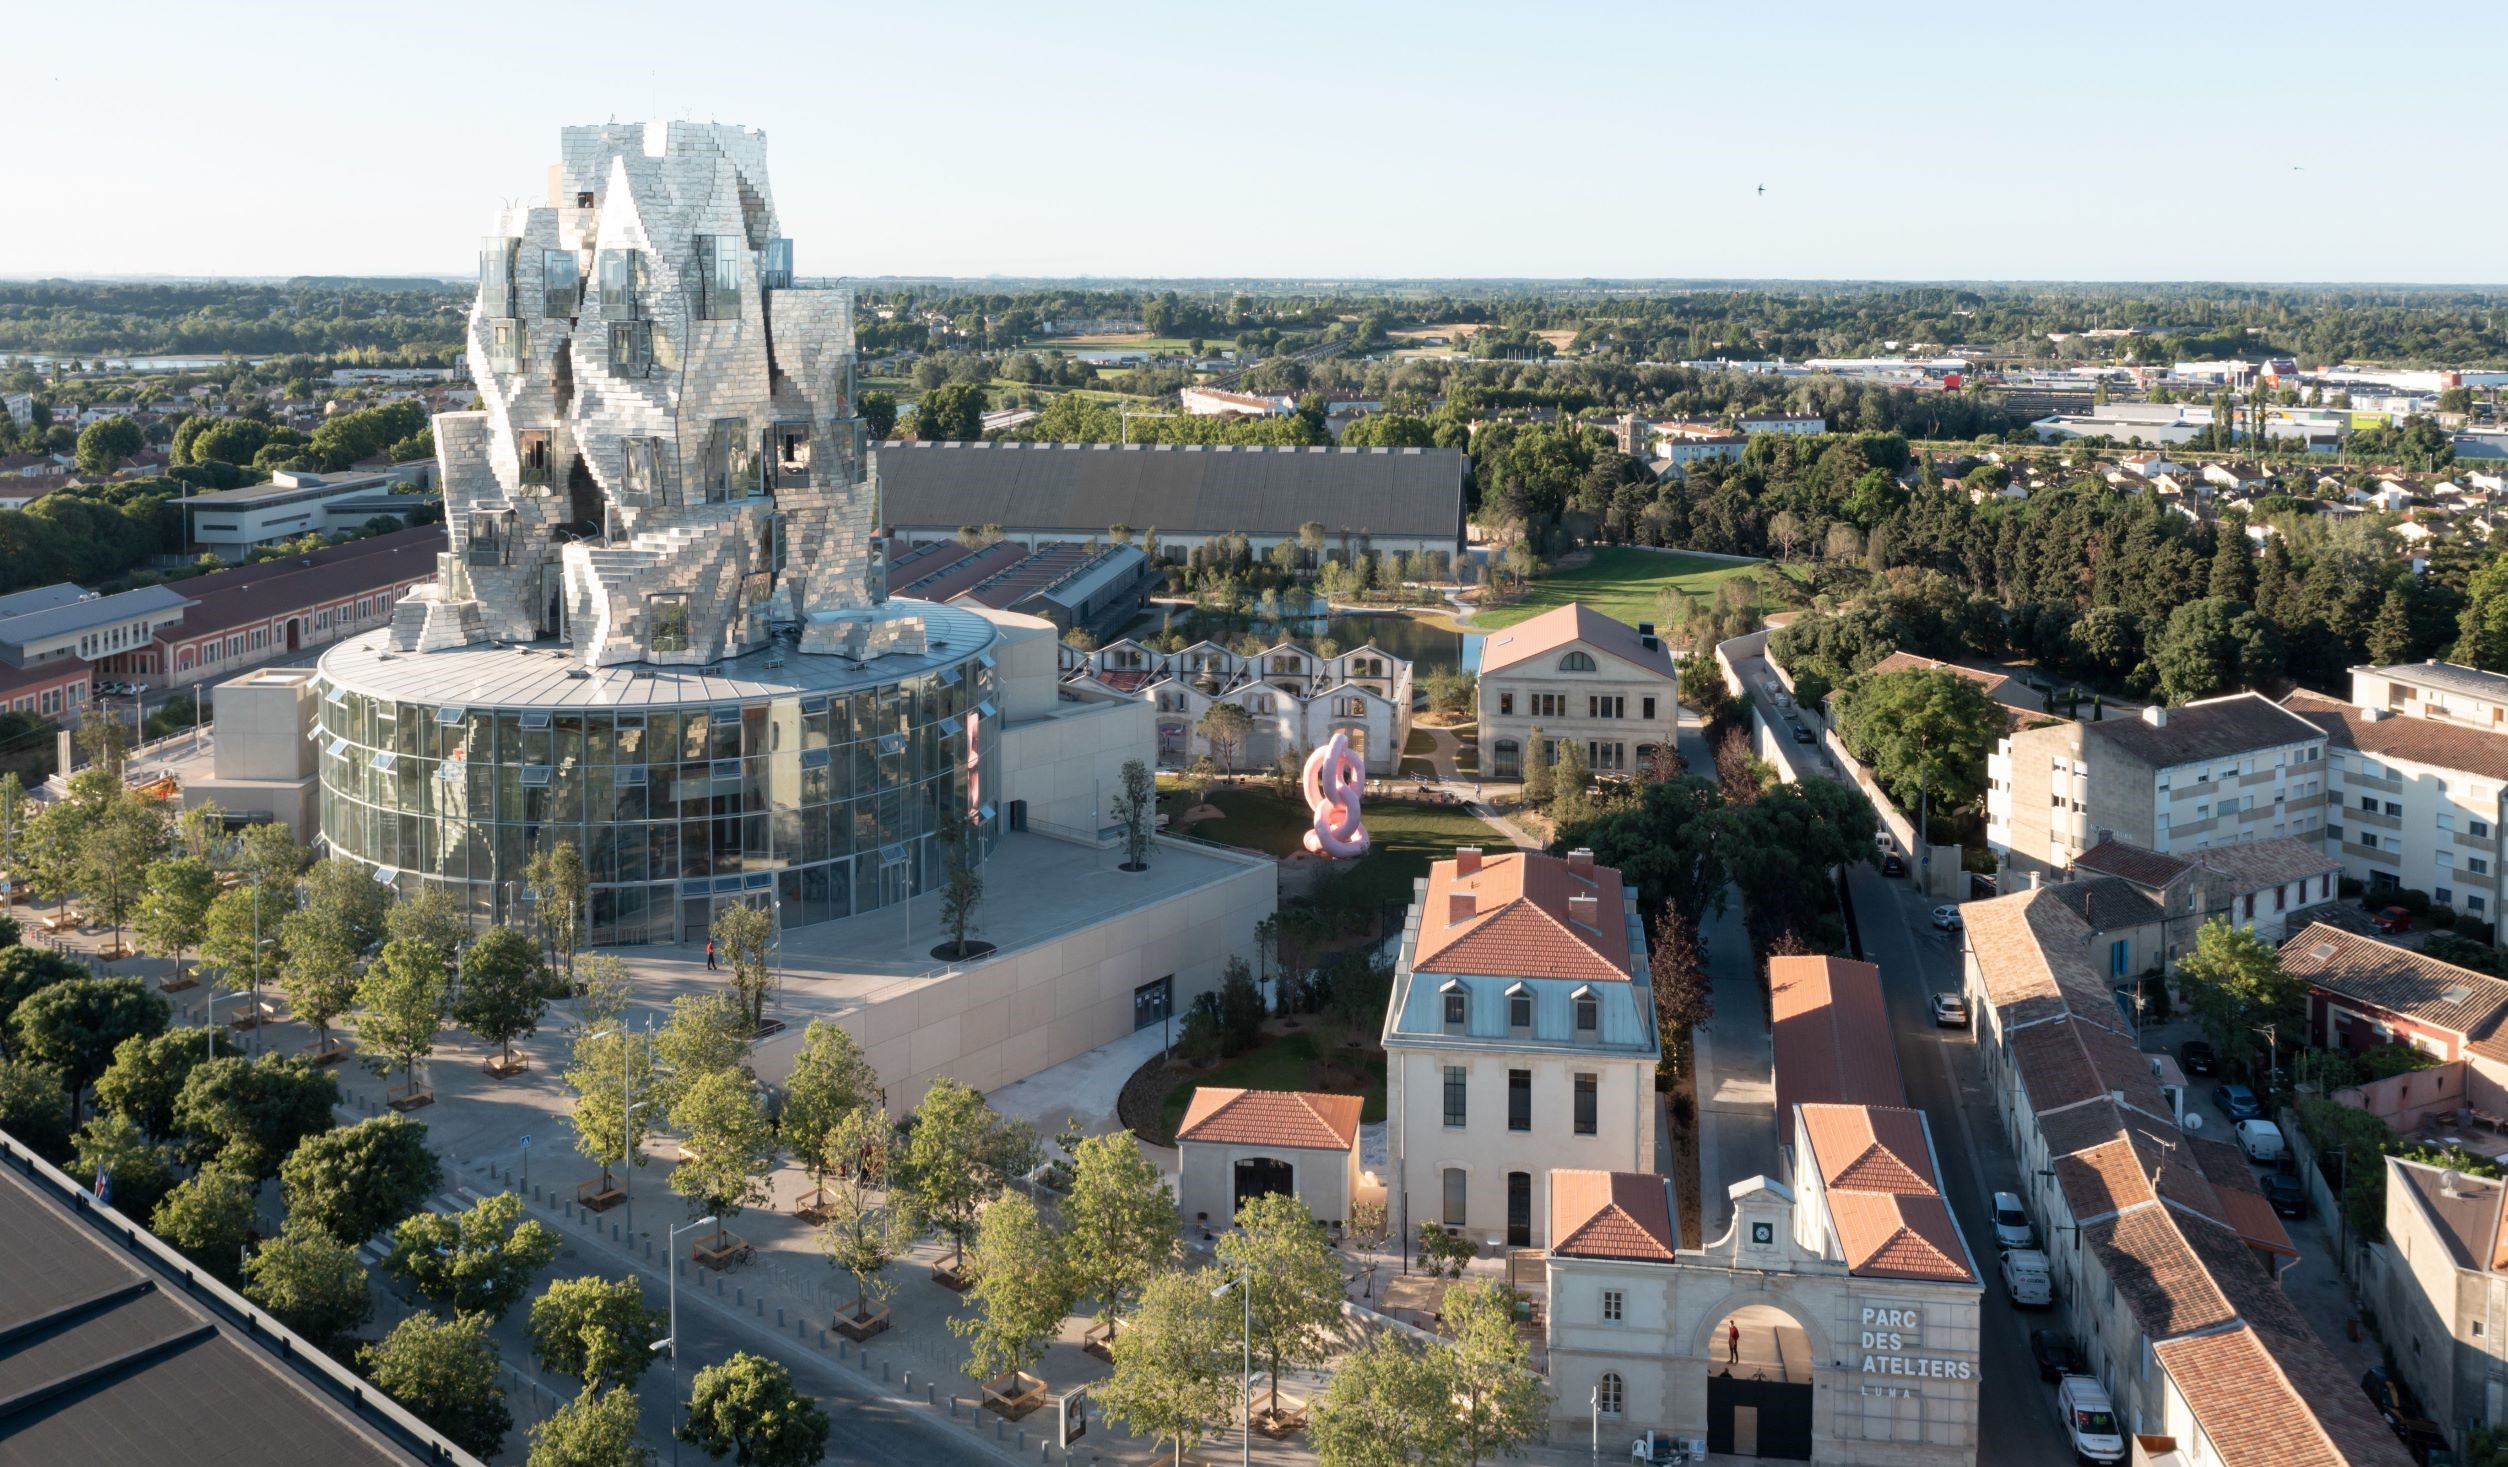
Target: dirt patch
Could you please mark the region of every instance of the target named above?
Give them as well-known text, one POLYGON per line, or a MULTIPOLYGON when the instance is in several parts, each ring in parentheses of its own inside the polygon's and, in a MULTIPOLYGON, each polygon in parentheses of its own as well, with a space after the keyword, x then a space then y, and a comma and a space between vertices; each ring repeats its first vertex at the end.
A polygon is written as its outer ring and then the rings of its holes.
POLYGON ((1129 1077, 1118 1094, 1117 1119, 1125 1128, 1144 1141, 1160 1145, 1174 1145, 1174 1138, 1167 1131, 1163 1113, 1164 1100, 1178 1084, 1195 1072, 1161 1057, 1152 1058, 1129 1077))

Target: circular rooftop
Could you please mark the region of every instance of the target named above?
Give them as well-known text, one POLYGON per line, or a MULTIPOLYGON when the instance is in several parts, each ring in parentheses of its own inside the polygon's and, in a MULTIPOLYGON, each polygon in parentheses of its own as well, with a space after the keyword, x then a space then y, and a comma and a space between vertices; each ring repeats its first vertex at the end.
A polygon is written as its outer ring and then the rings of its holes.
POLYGON ((697 666, 627 665, 587 669, 576 662, 568 645, 556 641, 482 645, 423 653, 395 652, 380 629, 337 644, 323 654, 317 665, 326 685, 396 702, 475 709, 619 709, 697 706, 849 691, 908 679, 966 662, 992 649, 1000 634, 988 619, 962 607, 901 599, 887 605, 917 611, 927 623, 927 650, 917 654, 889 654, 857 662, 840 656, 803 654, 782 646, 697 666))

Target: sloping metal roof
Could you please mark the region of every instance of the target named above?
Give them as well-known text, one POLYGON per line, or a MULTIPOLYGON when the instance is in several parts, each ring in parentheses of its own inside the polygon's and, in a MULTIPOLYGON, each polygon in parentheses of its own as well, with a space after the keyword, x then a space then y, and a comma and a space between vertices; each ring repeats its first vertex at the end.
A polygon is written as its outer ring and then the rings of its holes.
POLYGON ((1460 541, 1466 457, 1456 449, 1303 448, 1216 446, 891 442, 876 451, 884 519, 900 528, 949 530, 964 525, 996 524, 1019 530, 1089 535, 1117 524, 1178 534, 1288 534, 1307 522, 1322 523, 1328 535, 1373 535, 1460 541))
POLYGON ((138 588, 113 595, 72 601, 14 615, 0 616, 0 644, 19 645, 133 620, 153 613, 168 612, 194 605, 194 601, 169 587, 158 585, 138 588))

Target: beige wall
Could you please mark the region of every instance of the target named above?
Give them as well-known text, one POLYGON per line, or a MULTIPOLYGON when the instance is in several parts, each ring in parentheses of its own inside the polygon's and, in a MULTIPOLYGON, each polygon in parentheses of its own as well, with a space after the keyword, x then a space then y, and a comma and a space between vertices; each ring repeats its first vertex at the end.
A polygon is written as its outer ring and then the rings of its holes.
POLYGON ((1265 1158, 1286 1162, 1293 1168, 1294 1192, 1315 1219, 1326 1223, 1347 1222, 1350 1203, 1357 1195, 1359 1168, 1358 1147, 1337 1151, 1182 1142, 1178 1206, 1188 1228, 1199 1218, 1206 1217, 1214 1231, 1226 1227, 1234 1215, 1234 1167, 1239 1160, 1265 1158))
POLYGON ((186 809, 212 803, 233 816, 263 816, 289 826, 301 841, 313 838, 318 811, 317 745, 308 737, 315 724, 319 695, 313 668, 268 669, 219 684, 210 692, 214 717, 211 776, 187 778, 181 795, 186 809))
POLYGON ((2061 778, 2067 803, 2061 809, 2052 802, 2059 788, 2054 763, 2079 761, 2081 750, 2079 725, 2062 724, 2017 733, 2000 742, 1988 761, 1988 841, 2007 854, 2015 870, 2047 872, 2065 869, 2087 844, 2087 813, 2072 809, 2083 781, 2069 773, 2061 778))
MULTIPOLYGON (((860 1042, 888 1090, 891 1111, 902 1114, 943 1074, 986 1092, 1133 1033, 1135 988, 1173 974, 1175 1011, 1181 1013, 1198 993, 1217 990, 1226 958, 1254 951, 1253 927, 1276 909, 1277 867, 1269 861, 1246 856, 1229 874, 1212 884, 1144 905, 1109 921, 1026 947, 1016 947, 953 972, 901 984, 862 1004, 829 1014, 860 1042)), ((797 1021, 754 1051, 755 1072, 772 1084, 789 1073, 804 1025, 797 1021)))
POLYGON ((1546 1245, 1550 1169, 1554 1167, 1650 1172, 1655 1168, 1654 1060, 1600 1052, 1562 1053, 1420 1047, 1398 1039, 1388 1047, 1388 1122, 1396 1172, 1395 1188, 1408 1192, 1407 1214, 1391 1219, 1408 1233, 1424 1222, 1444 1222, 1443 1171, 1454 1166, 1467 1172, 1464 1235, 1478 1243, 1506 1234, 1508 1173, 1525 1172, 1532 1178, 1531 1246, 1546 1245), (1512 1068, 1532 1071, 1532 1129, 1518 1133, 1507 1129, 1508 1073, 1512 1068), (1466 1126, 1452 1130, 1443 1125, 1443 1071, 1450 1064, 1467 1069, 1466 1126), (1574 1075, 1597 1075, 1597 1132, 1591 1136, 1573 1135, 1574 1075))
POLYGON ((1638 767, 1638 745, 1670 742, 1677 728, 1676 678, 1632 664, 1585 643, 1576 641, 1479 679, 1481 769, 1484 779, 1499 779, 1496 751, 1500 740, 1512 739, 1519 749, 1527 749, 1531 728, 1538 724, 1545 739, 1618 744, 1622 749, 1621 773, 1638 767), (1595 659, 1596 671, 1588 673, 1559 672, 1557 663, 1571 650, 1582 650, 1595 659), (1624 717, 1597 719, 1589 716, 1590 697, 1619 696, 1624 717), (1564 713, 1538 717, 1531 712, 1536 694, 1557 694, 1566 701, 1564 713), (1655 717, 1644 717, 1645 699, 1655 699, 1655 717), (1512 698, 1512 712, 1501 711, 1512 698))
POLYGON ((1010 722, 1002 740, 1000 801, 1025 800, 1032 828, 1090 838, 1112 822, 1111 803, 1122 788, 1122 766, 1136 758, 1155 768, 1155 710, 1145 701, 1119 697, 1057 703, 1051 716, 1010 722))

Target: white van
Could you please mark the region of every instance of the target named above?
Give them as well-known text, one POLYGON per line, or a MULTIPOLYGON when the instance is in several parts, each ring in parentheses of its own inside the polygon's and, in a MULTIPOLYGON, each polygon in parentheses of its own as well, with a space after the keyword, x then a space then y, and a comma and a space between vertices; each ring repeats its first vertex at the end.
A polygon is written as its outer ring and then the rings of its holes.
POLYGON ((2278 1162, 2285 1149, 2284 1137, 2275 1122, 2260 1118, 2252 1118, 2237 1123, 2236 1132, 2239 1147, 2251 1162, 2264 1163, 2278 1162))
POLYGON ((2110 1397, 2095 1378, 2084 1375, 2066 1375, 2059 1383, 2056 1399, 2058 1411, 2078 1459, 2097 1464, 2120 1463, 2128 1453, 2110 1397))
POLYGON ((2003 1251, 1999 1261, 1999 1269, 2004 1286, 2015 1307, 2043 1308, 2052 1305, 2053 1295, 2048 1259, 2042 1251, 2032 1248, 2003 1251))

